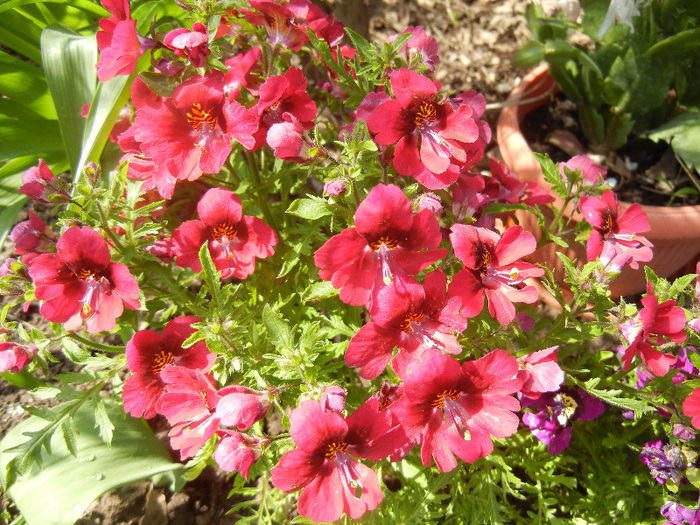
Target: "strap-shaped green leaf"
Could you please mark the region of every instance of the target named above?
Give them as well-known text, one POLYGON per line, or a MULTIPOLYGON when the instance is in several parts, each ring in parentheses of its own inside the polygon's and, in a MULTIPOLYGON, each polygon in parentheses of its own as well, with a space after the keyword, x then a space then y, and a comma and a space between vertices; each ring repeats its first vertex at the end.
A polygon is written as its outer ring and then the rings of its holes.
MULTIPOLYGON (((69 525, 79 519, 90 503, 109 490, 145 479, 168 476, 172 489, 177 490, 183 482, 181 477, 182 465, 172 462, 166 450, 143 420, 125 416, 120 407, 106 402, 101 417, 108 417, 115 425, 111 446, 106 445, 95 426, 95 409, 93 405, 87 404, 77 411, 73 420, 77 433, 73 435, 72 443, 75 448, 76 458, 70 454, 62 437, 56 433, 51 440, 51 455, 42 450, 42 467, 20 477, 15 481, 8 491, 28 525, 69 525)), ((46 425, 46 421, 35 417, 31 417, 9 431, 0 443, 0 450, 4 451, 26 440, 25 432, 35 432, 46 425)), ((4 469, 14 455, 0 451, 0 463, 4 469)))

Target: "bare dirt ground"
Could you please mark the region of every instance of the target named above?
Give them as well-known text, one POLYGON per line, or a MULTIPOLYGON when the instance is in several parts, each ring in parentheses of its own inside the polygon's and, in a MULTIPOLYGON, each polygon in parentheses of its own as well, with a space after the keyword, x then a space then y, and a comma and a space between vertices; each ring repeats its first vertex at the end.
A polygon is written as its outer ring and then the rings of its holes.
MULTIPOLYGON (((381 42, 391 35, 402 32, 409 26, 420 26, 438 41, 440 48, 440 61, 436 67, 435 78, 441 82, 446 93, 455 94, 472 89, 484 94, 490 106, 485 116, 493 128, 498 115, 498 108, 525 72, 512 66, 510 60, 514 52, 528 40, 529 35, 523 15, 529 0, 327 0, 322 3, 339 18, 374 41, 381 42)), ((94 525, 140 524, 147 525, 184 524, 219 525, 235 523, 235 518, 223 514, 232 503, 225 501, 232 481, 208 468, 195 482, 189 484, 182 493, 173 495, 162 489, 154 488, 147 482, 109 492, 92 506, 80 525, 94 525)), ((32 397, 4 381, 0 381, 0 436, 24 416, 20 406, 33 403, 32 397)), ((3 500, 0 509, 5 510, 8 502, 3 500)), ((496 152, 492 144, 490 153, 496 152)))

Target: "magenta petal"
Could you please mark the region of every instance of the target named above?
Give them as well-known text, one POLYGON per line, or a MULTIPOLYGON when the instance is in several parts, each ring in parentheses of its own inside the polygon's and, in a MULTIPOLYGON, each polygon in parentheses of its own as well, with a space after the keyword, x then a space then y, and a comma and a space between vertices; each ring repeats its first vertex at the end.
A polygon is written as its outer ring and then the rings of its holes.
POLYGON ((360 330, 350 341, 345 354, 345 361, 348 366, 361 368, 361 376, 367 379, 374 379, 382 373, 391 359, 393 350, 399 340, 401 334, 400 330, 389 328, 383 328, 371 322, 363 326, 360 330))
POLYGON ((222 397, 219 401, 216 408, 216 414, 223 426, 235 427, 242 431, 249 429, 252 425, 263 417, 267 410, 267 406, 261 402, 260 396, 254 394, 240 393, 231 393, 222 397))
POLYGON ((310 484, 305 487, 298 500, 298 510, 300 514, 316 522, 331 522, 337 520, 342 514, 344 509, 343 492, 343 488, 338 469, 333 468, 325 475, 318 476, 310 484))
POLYGON ((300 448, 310 453, 316 453, 318 449, 333 441, 338 442, 344 441, 348 428, 346 423, 342 416, 335 412, 324 412, 321 406, 317 401, 308 400, 301 403, 292 413, 290 417, 290 434, 295 444, 300 448))
POLYGON ((424 169, 419 152, 417 138, 412 134, 402 136, 397 143, 394 152, 393 165, 399 175, 408 176, 416 176, 424 169))
POLYGON ((468 318, 474 317, 482 311, 484 306, 484 295, 483 286, 480 280, 474 274, 470 269, 464 268, 458 273, 454 277, 448 288, 448 296, 452 298, 456 298, 460 300, 461 304, 460 314, 468 318))
POLYGON ((274 486, 284 492, 292 492, 304 487, 313 481, 321 472, 322 466, 325 460, 322 455, 316 456, 312 455, 301 449, 297 448, 288 452, 282 457, 277 465, 271 470, 271 479, 274 486))
POLYGON ((413 213, 409 200, 400 188, 394 185, 387 185, 379 184, 373 188, 358 207, 355 216, 355 228, 360 235, 367 236, 380 236, 389 232, 396 234, 406 232, 412 227, 413 213))
POLYGON ((239 472, 247 481, 250 469, 257 459, 257 455, 254 449, 248 446, 241 434, 235 432, 232 434, 222 439, 218 444, 216 450, 212 456, 221 470, 228 472, 239 472))
POLYGON ((496 246, 495 252, 498 262, 498 266, 504 266, 515 262, 525 256, 533 252, 536 248, 537 241, 531 233, 524 231, 520 225, 508 228, 496 246))

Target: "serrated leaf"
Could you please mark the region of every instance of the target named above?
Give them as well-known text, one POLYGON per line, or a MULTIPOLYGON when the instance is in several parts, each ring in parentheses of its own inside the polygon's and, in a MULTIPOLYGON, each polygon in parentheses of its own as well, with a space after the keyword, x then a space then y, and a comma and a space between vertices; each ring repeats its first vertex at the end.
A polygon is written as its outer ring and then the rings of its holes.
POLYGON ((199 250, 199 257, 202 267, 202 275, 213 302, 216 307, 219 308, 221 304, 220 297, 221 297, 220 280, 220 275, 214 264, 208 249, 208 241, 206 241, 199 250))
POLYGON ((264 323, 268 333, 268 339, 275 345, 279 345, 290 349, 292 345, 292 333, 288 323, 281 319, 275 311, 270 306, 266 304, 263 309, 263 323, 264 323))
POLYGON ((301 218, 309 220, 317 220, 321 218, 332 214, 332 209, 325 199, 317 197, 307 198, 297 199, 291 203, 286 212, 301 218))
POLYGON ((338 295, 339 290, 334 287, 330 281, 321 281, 309 285, 303 293, 301 298, 305 301, 310 301, 332 297, 338 295))
POLYGON ((108 445, 111 445, 114 433, 115 426, 110 418, 110 417, 103 401, 99 400, 95 404, 95 427, 98 429, 100 438, 108 445))

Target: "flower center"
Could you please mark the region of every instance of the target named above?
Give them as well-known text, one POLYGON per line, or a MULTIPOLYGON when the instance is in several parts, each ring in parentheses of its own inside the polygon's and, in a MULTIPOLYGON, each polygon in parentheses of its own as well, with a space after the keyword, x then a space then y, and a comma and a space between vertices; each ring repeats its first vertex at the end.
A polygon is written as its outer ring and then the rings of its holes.
POLYGON ((79 279, 83 280, 87 280, 91 278, 94 280, 98 280, 98 276, 97 276, 96 272, 93 271, 86 268, 82 268, 76 274, 79 279))
POLYGON ((213 130, 216 124, 217 120, 215 115, 209 111, 204 111, 200 103, 194 103, 191 108, 191 109, 186 115, 188 123, 192 126, 192 128, 198 131, 202 131, 203 126, 208 126, 209 130, 213 130))
POLYGON ((611 232, 613 228, 613 219, 611 215, 606 215, 604 220, 603 223, 603 231, 605 235, 609 235, 611 232))
POLYGON ((401 330, 407 333, 411 331, 411 322, 421 322, 425 317, 423 313, 417 312, 410 312, 404 319, 400 325, 401 330))
POLYGON ((384 234, 374 241, 370 242, 369 245, 372 251, 376 251, 383 245, 390 249, 396 248, 399 242, 399 241, 390 237, 384 234))
POLYGON ((152 365, 152 370, 155 374, 159 372, 166 366, 174 363, 174 357, 172 353, 168 351, 162 350, 154 355, 152 365))
POLYGON ((213 235, 216 241, 220 242, 223 237, 230 239, 234 238, 237 232, 237 228, 233 225, 225 223, 219 223, 213 230, 213 235))
POLYGON ((431 404, 432 407, 440 409, 444 408, 445 402, 445 398, 449 398, 456 401, 460 396, 461 392, 456 389, 447 389, 440 393, 439 393, 431 404))
POLYGON ((324 455, 325 459, 329 461, 334 461, 336 457, 336 452, 346 452, 348 448, 348 444, 344 442, 333 442, 327 445, 326 451, 324 455))
POLYGON ((434 122, 436 118, 436 108, 435 104, 431 102, 423 101, 420 105, 416 113, 414 118, 414 122, 416 126, 422 126, 426 121, 430 123, 434 122))

